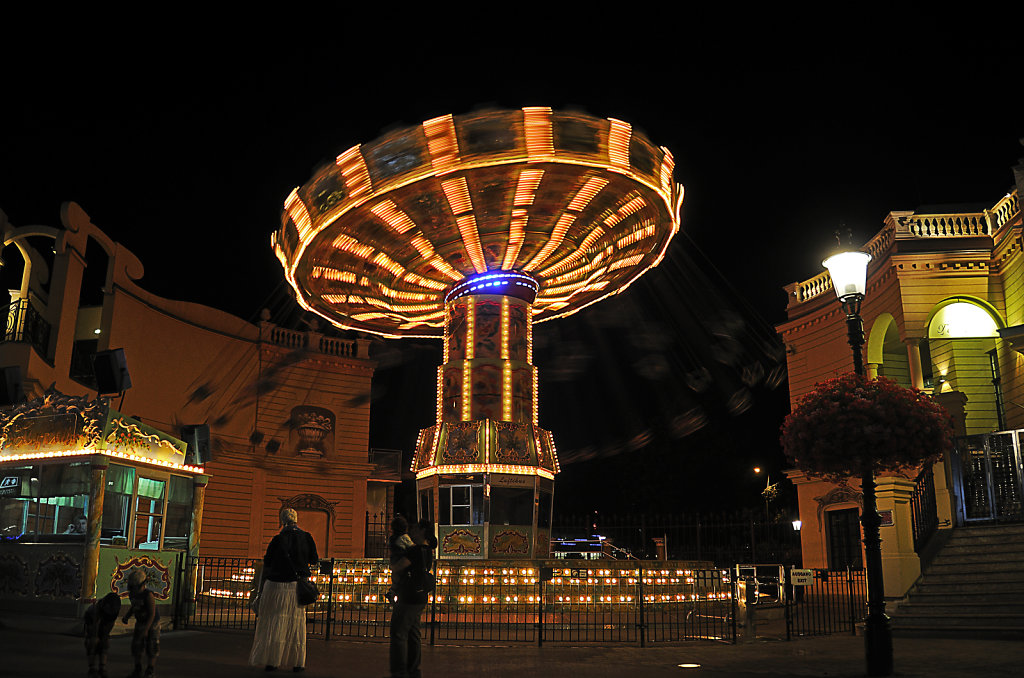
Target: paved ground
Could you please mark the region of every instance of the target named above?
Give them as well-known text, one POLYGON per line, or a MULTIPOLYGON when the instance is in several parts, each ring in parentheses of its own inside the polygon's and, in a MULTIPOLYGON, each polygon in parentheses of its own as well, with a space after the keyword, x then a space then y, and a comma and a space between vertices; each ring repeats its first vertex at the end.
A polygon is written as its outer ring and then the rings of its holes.
MULTIPOLYGON (((851 677, 864 675, 863 638, 848 635, 790 641, 762 640, 732 646, 700 642, 644 648, 633 646, 537 646, 528 644, 452 645, 425 647, 423 672, 426 678, 501 678, 508 677, 565 678, 584 676, 633 678, 689 675, 710 677, 805 676, 851 677), (684 663, 700 664, 700 669, 680 668, 684 663)), ((925 677, 1020 676, 1024 670, 1024 644, 1018 640, 895 639, 896 675, 925 677)), ((272 674, 246 664, 252 634, 237 632, 176 631, 164 633, 157 674, 158 678, 228 678, 294 674, 282 671, 272 674)), ((81 640, 74 636, 34 631, 0 619, 0 676, 14 678, 86 676, 86 666, 81 640)), ((309 640, 306 678, 385 677, 387 646, 381 641, 309 640)), ((113 638, 109 666, 111 678, 124 678, 131 668, 128 637, 113 638)))

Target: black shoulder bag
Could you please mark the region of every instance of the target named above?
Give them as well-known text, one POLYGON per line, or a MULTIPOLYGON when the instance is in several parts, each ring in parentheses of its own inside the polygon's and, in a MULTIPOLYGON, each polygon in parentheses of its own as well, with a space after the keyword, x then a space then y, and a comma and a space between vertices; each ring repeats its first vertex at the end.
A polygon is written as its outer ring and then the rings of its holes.
MULTIPOLYGON (((290 555, 290 550, 285 549, 285 554, 296 578, 296 588, 297 604, 300 606, 306 606, 316 602, 320 594, 316 585, 307 578, 300 577, 290 555)), ((297 536, 293 534, 292 543, 296 545, 297 536)))

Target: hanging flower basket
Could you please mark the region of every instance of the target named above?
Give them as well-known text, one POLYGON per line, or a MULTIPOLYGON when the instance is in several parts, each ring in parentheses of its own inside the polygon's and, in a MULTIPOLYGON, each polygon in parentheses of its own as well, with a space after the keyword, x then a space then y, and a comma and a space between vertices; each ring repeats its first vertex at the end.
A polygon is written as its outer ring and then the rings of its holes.
POLYGON ((887 378, 870 379, 851 373, 817 384, 785 419, 781 431, 781 444, 786 455, 795 466, 809 475, 842 483, 852 476, 860 477, 867 464, 874 473, 907 471, 934 461, 952 449, 954 436, 951 415, 925 393, 916 389, 908 389, 887 378))

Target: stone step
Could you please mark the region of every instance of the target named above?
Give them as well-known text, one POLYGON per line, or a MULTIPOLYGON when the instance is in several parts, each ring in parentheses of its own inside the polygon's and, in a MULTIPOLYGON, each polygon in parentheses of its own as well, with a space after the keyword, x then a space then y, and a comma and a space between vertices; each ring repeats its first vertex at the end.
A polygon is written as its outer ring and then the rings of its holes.
POLYGON ((948 544, 956 545, 968 543, 1009 543, 1018 542, 1024 539, 1024 526, 1016 525, 1007 525, 983 527, 974 527, 956 528, 950 536, 948 544))
POLYGON ((924 626, 940 628, 957 627, 969 628, 976 627, 1008 627, 1024 629, 1024 610, 1016 613, 994 614, 948 614, 938 613, 934 614, 908 610, 892 618, 893 626, 909 625, 914 626, 924 626))
POLYGON ((988 639, 1024 639, 1024 627, 1018 628, 1010 628, 1001 626, 983 627, 938 627, 917 625, 911 623, 896 625, 894 621, 892 632, 895 637, 914 638, 965 638, 988 639))
POLYGON ((1009 554, 1019 556, 1024 554, 1024 542, 1019 543, 1013 542, 1014 543, 991 544, 964 544, 952 545, 946 544, 935 558, 935 559, 951 557, 967 557, 984 554, 999 555, 1009 554))
POLYGON ((994 602, 957 604, 952 602, 911 602, 901 604, 893 616, 902 619, 913 617, 930 617, 934 616, 951 617, 986 617, 990 615, 1006 615, 1024 618, 1024 605, 1012 602, 994 602))
POLYGON ((927 578, 923 579, 912 591, 911 595, 915 593, 937 594, 1004 593, 1017 593, 1024 589, 1024 582, 1017 579, 1000 580, 988 579, 984 580, 968 579, 951 577, 951 581, 945 582, 934 582, 927 578))
POLYGON ((926 569, 926 575, 943 575, 952 574, 965 575, 987 573, 1017 573, 1024 577, 1024 560, 999 561, 982 560, 968 563, 952 562, 939 564, 933 563, 926 569))
POLYGON ((1024 561, 1024 548, 1017 550, 974 550, 950 553, 948 550, 944 550, 933 559, 930 566, 967 564, 979 562, 1017 562, 1024 561))
POLYGON ((1013 590, 1005 590, 1001 589, 970 592, 965 591, 953 592, 945 589, 932 591, 928 590, 924 591, 915 590, 908 597, 908 602, 901 604, 900 610, 906 605, 929 604, 941 603, 946 604, 978 605, 1007 603, 1017 605, 1024 609, 1024 586, 1013 590))

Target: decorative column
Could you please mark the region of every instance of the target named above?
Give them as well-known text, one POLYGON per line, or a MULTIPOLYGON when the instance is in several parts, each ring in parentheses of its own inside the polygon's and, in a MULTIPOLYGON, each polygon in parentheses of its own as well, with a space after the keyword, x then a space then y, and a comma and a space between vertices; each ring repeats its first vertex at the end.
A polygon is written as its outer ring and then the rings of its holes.
POLYGON ((83 609, 97 600, 96 587, 98 577, 100 546, 107 472, 109 465, 107 457, 95 454, 90 461, 90 486, 87 522, 87 532, 82 570, 82 588, 80 598, 80 605, 83 609))
POLYGON ((907 349, 909 374, 911 386, 918 389, 924 389, 923 371, 921 359, 920 342, 920 338, 907 338, 905 342, 907 349))

